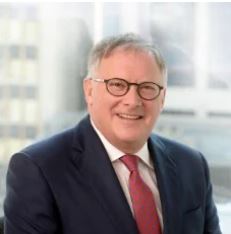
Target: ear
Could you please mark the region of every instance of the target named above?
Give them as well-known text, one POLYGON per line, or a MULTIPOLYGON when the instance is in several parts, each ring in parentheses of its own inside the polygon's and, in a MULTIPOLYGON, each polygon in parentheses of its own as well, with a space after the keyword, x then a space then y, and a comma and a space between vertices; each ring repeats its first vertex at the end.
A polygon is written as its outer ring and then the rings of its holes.
POLYGON ((90 79, 86 78, 83 81, 83 88, 84 92, 85 100, 88 106, 92 104, 93 97, 92 96, 92 81, 90 79))

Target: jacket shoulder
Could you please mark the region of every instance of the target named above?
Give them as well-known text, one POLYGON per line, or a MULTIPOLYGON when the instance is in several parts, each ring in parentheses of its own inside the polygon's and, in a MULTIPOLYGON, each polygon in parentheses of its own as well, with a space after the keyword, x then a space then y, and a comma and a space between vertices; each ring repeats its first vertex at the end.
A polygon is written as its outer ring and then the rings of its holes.
POLYGON ((155 147, 161 148, 161 149, 164 153, 170 157, 175 161, 184 162, 196 161, 201 163, 201 160, 204 160, 204 157, 201 152, 196 149, 195 149, 192 147, 181 143, 171 139, 161 136, 154 134, 152 134, 151 139, 155 147))
POLYGON ((40 140, 30 145, 23 149, 19 152, 17 154, 23 155, 27 157, 35 162, 41 163, 46 161, 49 160, 60 160, 66 155, 70 153, 71 147, 73 141, 73 137, 75 130, 75 128, 71 128, 65 130, 61 132, 48 137, 40 140))

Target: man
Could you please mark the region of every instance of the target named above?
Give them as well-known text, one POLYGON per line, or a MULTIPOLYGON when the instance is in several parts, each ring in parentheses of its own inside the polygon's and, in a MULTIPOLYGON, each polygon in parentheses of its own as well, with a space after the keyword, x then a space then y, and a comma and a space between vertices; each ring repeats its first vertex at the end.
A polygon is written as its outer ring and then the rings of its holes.
POLYGON ((162 57, 155 47, 132 33, 103 40, 94 47, 89 58, 88 76, 84 81, 84 89, 89 115, 82 120, 77 126, 26 148, 12 157, 9 166, 7 178, 7 193, 4 206, 5 214, 5 234, 12 234, 127 234, 221 234, 215 205, 212 196, 212 189, 207 164, 203 156, 197 151, 167 139, 151 134, 158 117, 163 108, 166 90, 167 77, 166 66, 162 57))

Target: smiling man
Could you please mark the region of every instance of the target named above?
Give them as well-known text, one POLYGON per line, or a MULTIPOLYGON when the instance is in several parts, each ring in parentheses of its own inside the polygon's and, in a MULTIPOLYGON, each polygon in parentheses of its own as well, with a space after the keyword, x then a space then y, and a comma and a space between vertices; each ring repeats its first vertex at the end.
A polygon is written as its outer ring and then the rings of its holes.
POLYGON ((155 58, 152 53, 147 50, 138 47, 130 48, 128 44, 115 49, 111 52, 107 51, 96 69, 89 74, 90 78, 85 80, 84 87, 86 99, 91 118, 97 129, 106 137, 109 142, 123 152, 132 154, 140 150, 147 140, 160 113, 164 103, 165 91, 163 74, 161 74, 166 72, 160 70, 155 58))
POLYGON ((98 43, 93 49, 89 58, 88 75, 83 84, 89 115, 82 120, 76 127, 63 132, 28 147, 13 156, 10 162, 7 177, 7 193, 4 206, 5 214, 5 234, 13 234, 124 234, 220 234, 219 222, 215 205, 212 196, 212 186, 210 181, 208 168, 205 159, 201 153, 188 147, 151 133, 163 108, 166 91, 167 77, 167 69, 164 61, 157 48, 133 33, 109 38, 98 43))

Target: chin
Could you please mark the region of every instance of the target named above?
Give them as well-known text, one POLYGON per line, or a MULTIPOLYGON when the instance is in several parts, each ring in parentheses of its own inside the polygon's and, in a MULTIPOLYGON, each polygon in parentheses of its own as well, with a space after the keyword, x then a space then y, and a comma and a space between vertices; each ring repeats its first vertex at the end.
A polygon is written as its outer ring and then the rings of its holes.
POLYGON ((141 140, 145 138, 141 137, 141 134, 125 134, 121 135, 120 133, 120 135, 116 137, 122 142, 126 144, 137 144, 143 141, 144 140, 141 140))

